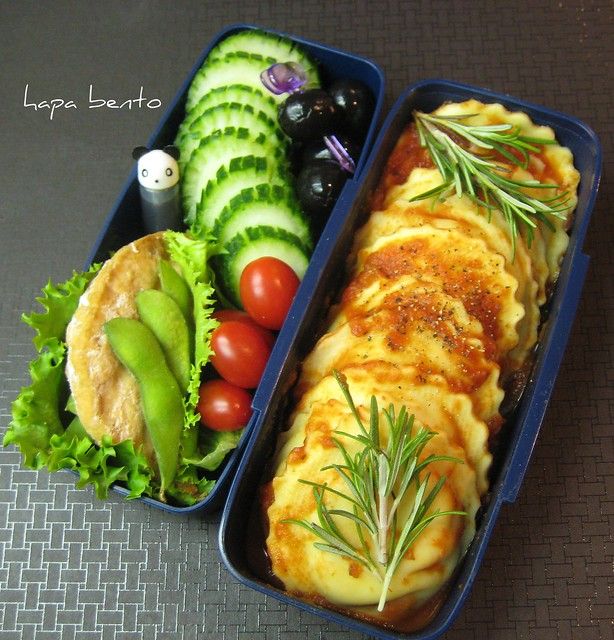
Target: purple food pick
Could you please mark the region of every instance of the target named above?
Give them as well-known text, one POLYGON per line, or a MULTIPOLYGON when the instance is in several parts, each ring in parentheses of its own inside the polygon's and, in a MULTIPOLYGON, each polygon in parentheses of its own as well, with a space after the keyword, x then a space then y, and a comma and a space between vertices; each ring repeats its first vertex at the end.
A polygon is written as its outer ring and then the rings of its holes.
POLYGON ((325 143, 332 155, 342 168, 349 173, 353 174, 355 171, 355 163, 351 157, 335 135, 332 135, 323 137, 325 143))
POLYGON ((296 93, 307 81, 307 77, 305 72, 300 64, 293 62, 287 62, 283 63, 276 63, 272 65, 267 69, 261 72, 260 77, 263 84, 268 90, 277 95, 285 93, 296 93))

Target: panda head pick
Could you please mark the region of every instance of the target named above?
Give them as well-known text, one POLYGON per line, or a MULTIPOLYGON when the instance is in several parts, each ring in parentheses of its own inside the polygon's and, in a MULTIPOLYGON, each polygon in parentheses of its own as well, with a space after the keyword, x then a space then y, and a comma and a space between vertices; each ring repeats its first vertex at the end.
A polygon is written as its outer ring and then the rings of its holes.
POLYGON ((141 186, 151 190, 160 191, 174 187, 178 183, 179 177, 179 167, 177 161, 179 154, 178 150, 175 146, 169 145, 161 149, 150 150, 142 146, 135 147, 132 153, 133 158, 138 161, 137 166, 137 173, 139 182, 141 186))

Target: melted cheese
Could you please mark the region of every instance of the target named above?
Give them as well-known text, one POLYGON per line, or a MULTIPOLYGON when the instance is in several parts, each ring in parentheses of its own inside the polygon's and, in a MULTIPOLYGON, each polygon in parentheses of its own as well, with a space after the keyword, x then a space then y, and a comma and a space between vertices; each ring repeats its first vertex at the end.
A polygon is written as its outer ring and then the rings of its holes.
MULTIPOLYGON (((396 365, 384 360, 374 360, 368 362, 337 368, 346 378, 356 404, 368 407, 372 394, 376 397, 381 408, 403 405, 422 424, 432 431, 444 433, 450 442, 461 447, 466 452, 467 460, 476 472, 476 481, 479 494, 483 495, 488 488, 487 474, 491 460, 488 445, 489 430, 485 422, 477 418, 474 412, 472 399, 469 395, 452 391, 443 376, 431 376, 426 379, 417 367, 396 365)), ((307 415, 315 402, 326 403, 329 399, 344 400, 340 388, 333 375, 327 375, 303 395, 295 411, 294 417, 307 415)), ((284 454, 279 458, 279 465, 283 464, 284 454)), ((296 446, 295 440, 291 446, 296 446)))
MULTIPOLYGON (((483 241, 489 251, 502 257, 505 270, 516 282, 515 298, 525 313, 515 322, 515 330, 518 336, 517 344, 507 355, 504 371, 518 369, 522 364, 537 341, 537 328, 540 320, 539 305, 545 301, 545 284, 548 272, 546 262, 538 284, 529 251, 523 242, 518 242, 514 248, 508 226, 498 212, 493 212, 490 221, 478 212, 477 206, 466 197, 449 199, 436 208, 422 202, 407 203, 408 199, 441 182, 440 174, 435 170, 418 168, 413 171, 410 178, 403 186, 403 198, 395 201, 385 210, 372 213, 367 224, 358 232, 355 244, 355 252, 360 252, 363 248, 373 246, 380 238, 391 236, 407 228, 423 229, 431 227, 443 232, 448 231, 483 241)), ((514 315, 520 310, 509 307, 514 315)))
POLYGON ((420 280, 435 284, 447 294, 460 300, 471 314, 480 321, 488 336, 495 341, 499 354, 506 353, 517 345, 519 338, 515 327, 524 314, 524 309, 515 297, 517 282, 505 269, 505 259, 498 254, 490 251, 482 240, 474 238, 450 229, 439 229, 426 225, 421 227, 403 228, 392 235, 379 238, 370 246, 360 250, 357 256, 357 283, 350 284, 360 289, 374 278, 395 279, 402 275, 409 274, 420 280))
MULTIPOLYGON (((577 203, 577 191, 580 175, 573 165, 573 157, 570 150, 557 144, 542 145, 539 155, 532 155, 527 170, 517 167, 512 167, 511 178, 517 180, 535 179, 556 186, 551 190, 526 190, 532 195, 539 198, 551 197, 557 194, 567 193, 566 209, 561 218, 549 218, 555 230, 550 230, 548 226, 538 222, 537 232, 543 237, 543 244, 537 243, 543 252, 538 259, 545 259, 548 274, 546 282, 549 286, 557 280, 561 262, 569 242, 568 230, 571 223, 571 217, 577 203)), ((446 104, 436 111, 441 114, 460 113, 475 114, 471 122, 477 124, 490 124, 506 122, 518 127, 523 135, 556 140, 552 128, 533 123, 526 113, 518 112, 510 112, 498 103, 484 105, 472 99, 458 105, 446 104)))

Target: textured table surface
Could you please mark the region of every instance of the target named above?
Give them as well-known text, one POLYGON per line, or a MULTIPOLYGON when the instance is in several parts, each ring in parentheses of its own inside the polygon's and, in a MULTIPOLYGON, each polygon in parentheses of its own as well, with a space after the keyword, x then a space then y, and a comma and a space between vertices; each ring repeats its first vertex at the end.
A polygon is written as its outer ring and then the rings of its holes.
MULTIPOLYGON (((613 639, 614 419, 614 251, 614 160, 614 3, 562 0, 539 2, 320 2, 91 2, 15 3, 0 1, 0 343, 0 426, 3 433, 9 420, 11 400, 27 381, 27 364, 33 353, 29 329, 18 322, 48 277, 59 282, 84 263, 100 227, 132 165, 131 148, 146 141, 162 110, 66 110, 53 114, 23 108, 24 85, 38 101, 56 97, 86 103, 90 83, 96 96, 123 100, 138 96, 139 88, 167 105, 203 47, 221 27, 237 21, 276 28, 373 58, 386 71, 386 109, 406 85, 421 78, 441 77, 480 85, 578 116, 597 131, 604 149, 603 179, 585 248, 592 261, 574 329, 524 485, 516 502, 503 508, 474 590, 446 639, 613 639)), ((0 639, 257 638, 359 639, 363 636, 287 607, 237 584, 222 567, 217 546, 218 516, 175 517, 114 497, 101 503, 88 491, 75 490, 72 475, 39 473, 20 468, 20 456, 13 448, 0 450, 0 639)))

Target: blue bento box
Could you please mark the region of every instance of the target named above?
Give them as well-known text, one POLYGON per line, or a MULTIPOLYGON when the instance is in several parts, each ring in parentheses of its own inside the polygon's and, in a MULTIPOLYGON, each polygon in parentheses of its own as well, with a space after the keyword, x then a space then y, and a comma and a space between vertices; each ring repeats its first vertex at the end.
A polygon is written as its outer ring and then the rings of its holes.
POLYGON ((518 494, 550 397, 574 319, 589 261, 583 250, 583 243, 598 189, 601 166, 600 144, 594 133, 581 122, 568 116, 502 94, 443 80, 427 80, 411 85, 397 101, 384 124, 360 179, 350 186, 329 221, 303 282, 299 305, 303 307, 300 325, 294 320, 286 333, 274 367, 279 380, 267 399, 266 409, 256 419, 231 488, 221 521, 220 544, 223 559, 230 572, 242 583, 282 601, 374 637, 388 639, 431 640, 441 635, 453 622, 474 582, 502 504, 514 502, 518 494), (581 175, 577 205, 570 243, 549 306, 548 318, 543 327, 532 371, 509 428, 505 449, 495 456, 491 486, 480 514, 475 538, 450 584, 441 608, 422 630, 408 633, 397 633, 299 599, 264 582, 250 568, 247 559, 249 529, 246 525, 246 515, 258 497, 261 474, 273 452, 278 431, 283 424, 291 389, 302 358, 314 344, 322 325, 323 312, 339 292, 346 257, 349 253, 354 233, 368 214, 369 199, 400 133, 409 121, 413 110, 430 112, 446 101, 463 101, 471 98, 491 102, 501 102, 507 109, 525 111, 535 123, 552 127, 559 142, 572 150, 576 167, 581 175))
MULTIPOLYGON (((148 148, 160 148, 173 142, 180 124, 184 118, 186 96, 193 78, 214 46, 227 37, 239 31, 250 29, 257 29, 289 38, 298 43, 318 62, 321 76, 324 84, 340 77, 357 79, 365 83, 372 91, 375 101, 374 113, 360 156, 356 161, 356 171, 344 187, 334 211, 336 217, 342 217, 348 200, 348 194, 359 181, 368 156, 368 152, 375 136, 384 96, 384 78, 381 69, 368 59, 310 41, 273 30, 246 24, 234 24, 220 31, 203 51, 164 114, 157 128, 148 141, 148 148)), ((267 404, 269 396, 278 379, 280 365, 285 359, 285 352, 299 323, 305 294, 299 293, 297 302, 290 311, 287 321, 279 334, 268 364, 253 400, 254 413, 238 446, 225 462, 213 489, 205 499, 188 507, 180 507, 164 503, 149 497, 140 498, 140 502, 177 514, 215 510, 221 506, 225 498, 243 446, 252 427, 267 404)), ((141 217, 141 205, 138 180, 135 166, 108 216, 88 258, 86 267, 93 262, 105 260, 111 252, 146 234, 141 217)), ((121 486, 113 485, 113 490, 126 496, 129 492, 121 486)))

